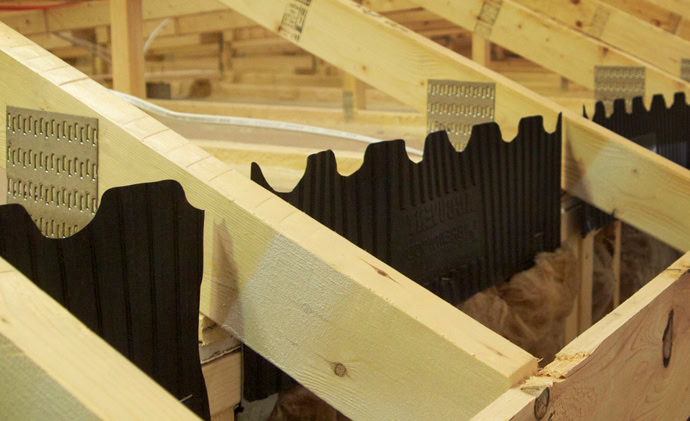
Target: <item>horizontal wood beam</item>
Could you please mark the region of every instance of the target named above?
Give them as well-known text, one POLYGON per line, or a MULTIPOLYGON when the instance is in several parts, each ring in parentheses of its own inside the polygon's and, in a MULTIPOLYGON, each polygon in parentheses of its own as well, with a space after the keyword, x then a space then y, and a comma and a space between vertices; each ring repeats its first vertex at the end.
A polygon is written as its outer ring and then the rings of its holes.
MULTIPOLYGON (((96 27, 110 25, 109 6, 109 1, 91 1, 72 6, 25 12, 21 12, 0 16, 0 21, 21 33, 25 35, 96 27)), ((143 19, 147 20, 217 11, 225 9, 217 0, 197 0, 192 2, 181 0, 143 0, 143 19)))
POLYGON ((4 260, 0 258, 0 371, 2 375, 0 417, 4 419, 30 419, 43 414, 53 419, 84 419, 88 418, 109 419, 167 419, 194 420, 198 418, 166 391, 114 349, 4 260))
MULTIPOLYGON (((0 110, 8 105, 92 117, 99 119, 99 193, 116 186, 173 178, 182 184, 190 204, 205 211, 204 266, 200 311, 351 418, 359 419, 467 419, 537 368, 536 359, 303 213, 231 169, 140 110, 132 106, 6 26, 0 24, 0 110), (405 340, 405 350, 390 345, 405 340), (420 357, 431 363, 420 365, 420 357)), ((5 166, 5 118, 0 121, 0 166, 5 166)))
POLYGON ((621 11, 598 0, 580 0, 576 2, 565 1, 555 4, 547 0, 515 0, 516 2, 554 19, 574 29, 628 53, 672 75, 680 77, 681 71, 681 59, 690 57, 690 42, 663 30, 632 15, 621 11))
MULTIPOLYGON (((369 84, 422 111, 426 109, 427 83, 429 79, 451 79, 465 81, 492 82, 496 84, 495 120, 500 124, 504 139, 513 139, 519 119, 526 116, 541 115, 548 130, 554 129, 559 113, 563 113, 564 165, 562 185, 566 191, 610 213, 615 211, 617 217, 680 249, 690 249, 690 222, 686 216, 686 209, 690 208, 690 172, 675 164, 567 110, 508 79, 434 43, 357 4, 339 0, 322 0, 309 6, 297 41, 291 31, 283 34, 305 49, 369 84)), ((279 31, 279 24, 290 0, 222 0, 230 7, 274 31, 279 31)), ((428 6, 438 4, 434 0, 424 3, 428 6)), ((445 16, 450 17, 458 14, 449 12, 445 16)), ((442 3, 460 5, 466 2, 442 3)))
POLYGON ((507 392, 475 417, 473 421, 495 421, 499 420, 534 421, 536 414, 541 414, 540 419, 625 420, 634 419, 685 420, 690 412, 690 402, 687 398, 690 387, 690 311, 690 254, 686 254, 630 298, 569 344, 557 354, 556 359, 533 377, 507 392))

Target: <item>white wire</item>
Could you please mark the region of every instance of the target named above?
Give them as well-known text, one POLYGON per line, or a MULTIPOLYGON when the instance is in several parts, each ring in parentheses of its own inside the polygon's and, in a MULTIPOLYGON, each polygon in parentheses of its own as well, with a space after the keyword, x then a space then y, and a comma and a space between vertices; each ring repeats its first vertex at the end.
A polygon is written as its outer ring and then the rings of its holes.
POLYGON ((90 50, 92 53, 97 55, 106 62, 111 63, 110 52, 108 49, 90 41, 78 38, 65 34, 58 32, 52 32, 57 37, 63 39, 77 46, 90 50))
MULTIPOLYGON (((372 137, 341 131, 300 124, 260 119, 200 114, 184 113, 170 110, 134 96, 114 90, 112 92, 131 104, 143 110, 160 116, 177 120, 210 124, 228 125, 279 130, 313 134, 344 139, 369 144, 381 142, 380 140, 372 137)), ((411 154, 423 156, 423 152, 415 148, 405 147, 406 151, 411 154)))
POLYGON ((158 34, 173 20, 169 17, 159 23, 156 27, 152 32, 146 41, 143 48, 144 54, 146 54, 150 48, 152 43, 156 38, 157 38, 158 34))

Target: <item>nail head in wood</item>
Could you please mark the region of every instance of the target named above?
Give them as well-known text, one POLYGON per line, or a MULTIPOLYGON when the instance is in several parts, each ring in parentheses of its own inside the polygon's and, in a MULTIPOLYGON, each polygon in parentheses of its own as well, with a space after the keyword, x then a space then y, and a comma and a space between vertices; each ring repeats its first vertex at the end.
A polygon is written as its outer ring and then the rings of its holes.
POLYGON ((347 373, 347 368, 341 363, 336 363, 334 366, 334 373, 339 377, 344 377, 347 373))

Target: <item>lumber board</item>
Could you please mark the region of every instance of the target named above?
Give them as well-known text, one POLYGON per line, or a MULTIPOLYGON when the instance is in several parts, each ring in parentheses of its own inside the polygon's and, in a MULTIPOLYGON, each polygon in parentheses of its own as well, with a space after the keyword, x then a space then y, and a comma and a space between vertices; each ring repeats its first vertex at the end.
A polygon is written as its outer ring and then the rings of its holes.
POLYGON ((671 33, 676 33, 679 24, 683 17, 677 14, 652 3, 648 0, 603 0, 604 2, 625 12, 635 16, 650 23, 659 28, 671 33))
POLYGON ((581 238, 578 244, 579 276, 580 276, 580 289, 577 296, 578 304, 578 334, 583 332, 589 328, 592 324, 593 281, 594 240, 597 233, 596 231, 591 231, 581 238))
MULTIPOLYGON (((690 93, 689 84, 679 78, 680 70, 680 59, 676 57, 676 66, 673 73, 668 73, 610 45, 604 43, 533 11, 513 0, 506 0, 501 3, 500 10, 492 27, 488 40, 510 50, 587 88, 594 89, 594 66, 640 66, 646 68, 645 89, 647 103, 651 102, 651 95, 662 93, 670 104, 674 93, 681 91, 690 93)), ((431 0, 427 1, 415 0, 425 7, 465 28, 473 30, 481 13, 483 0, 470 0, 459 2, 448 2, 441 0, 431 0)))
POLYGON ((685 0, 646 0, 650 3, 661 7, 665 9, 676 13, 685 17, 690 17, 690 4, 685 0))
POLYGON ((162 59, 174 61, 179 58, 183 58, 188 59, 198 57, 209 57, 217 62, 220 51, 220 46, 217 44, 200 44, 172 47, 158 47, 150 48, 147 53, 147 57, 152 58, 152 56, 163 56, 162 59))
POLYGON ((690 387, 690 309, 690 254, 686 254, 622 304, 560 351, 555 360, 536 375, 507 392, 472 419, 476 421, 518 420, 535 420, 535 399, 548 387, 550 398, 542 419, 593 420, 627 420, 632 419, 685 420, 690 412, 690 402, 687 398, 690 387), (666 367, 664 363, 664 332, 672 332, 670 359, 666 367), (668 329, 671 312, 673 323, 668 329))
MULTIPOLYGON (((26 35, 51 31, 62 31, 110 25, 109 2, 103 1, 90 1, 71 6, 36 11, 22 12, 0 17, 0 20, 19 32, 26 35)), ((218 11, 225 9, 217 0, 196 0, 192 2, 181 0, 144 0, 143 5, 143 19, 148 20, 218 11)))
POLYGON ((253 23, 242 16, 232 11, 226 9, 224 10, 220 9, 211 13, 195 14, 176 18, 176 26, 178 34, 184 34, 204 32, 221 31, 232 29, 241 28, 254 25, 253 23))
POLYGON ((313 70, 315 66, 315 60, 313 56, 308 54, 301 54, 299 55, 257 55, 246 57, 233 57, 230 61, 233 71, 260 71, 278 73, 293 73, 299 70, 313 70))
POLYGON ((690 42, 665 31, 630 14, 626 13, 597 0, 561 1, 556 4, 548 0, 514 0, 517 2, 577 30, 641 59, 645 62, 676 76, 680 76, 682 58, 690 57, 690 42))
POLYGON ((211 416, 224 412, 235 407, 240 403, 241 393, 241 352, 237 350, 202 365, 202 369, 209 395, 209 404, 211 416))
MULTIPOLYGON (((99 193, 115 186, 173 178, 182 184, 190 204, 205 210, 204 267, 200 311, 351 418, 360 419, 419 419, 424 416, 439 419, 467 419, 521 379, 535 371, 536 359, 405 277, 227 166, 6 26, 0 24, 0 91, 5 93, 0 100, 0 110, 8 105, 99 118, 99 193), (404 353, 394 343, 405 343, 404 353)), ((0 166, 5 165, 5 126, 0 131, 0 166)))
POLYGON ((51 419, 169 419, 192 420, 199 419, 171 395, 157 384, 4 260, 0 258, 0 357, 4 382, 11 378, 11 388, 4 388, 0 398, 0 417, 7 419, 30 419, 41 415, 51 419))
POLYGON ((620 304, 621 270, 622 239, 622 221, 615 221, 612 228, 614 237, 613 248, 612 268, 614 281, 614 288, 612 300, 612 305, 614 309, 620 304))
POLYGON ((416 6, 408 0, 362 0, 362 5, 368 8, 368 9, 375 10, 380 12, 395 11, 415 8, 416 6))
POLYGON ((113 88, 116 90, 144 98, 146 97, 145 78, 144 80, 145 66, 143 44, 142 9, 142 0, 110 0, 111 23, 113 88))
MULTIPOLYGON (((563 114, 564 158, 562 185, 566 191, 609 213, 615 212, 617 217, 682 250, 690 249, 690 223, 685 216, 684 206, 690 206, 690 172, 569 111, 500 75, 438 45, 359 5, 339 0, 323 0, 311 4, 297 44, 304 49, 326 60, 365 82, 422 111, 426 108, 427 83, 429 79, 450 79, 467 81, 494 82, 496 86, 495 120, 499 123, 504 139, 513 139, 519 118, 532 115, 542 115, 548 131, 554 129, 559 113, 563 114), (341 47, 333 50, 335 43, 341 47)), ((275 23, 280 22, 289 0, 222 0, 230 7, 274 31, 279 29, 275 23)), ((444 16, 450 17, 457 14, 449 10, 444 16)), ((431 1, 424 4, 430 8, 437 2, 431 1)), ((453 1, 453 6, 466 3, 453 1)))
POLYGON ((484 38, 480 35, 476 33, 472 35, 472 59, 478 63, 484 66, 489 67, 491 60, 491 43, 484 38))

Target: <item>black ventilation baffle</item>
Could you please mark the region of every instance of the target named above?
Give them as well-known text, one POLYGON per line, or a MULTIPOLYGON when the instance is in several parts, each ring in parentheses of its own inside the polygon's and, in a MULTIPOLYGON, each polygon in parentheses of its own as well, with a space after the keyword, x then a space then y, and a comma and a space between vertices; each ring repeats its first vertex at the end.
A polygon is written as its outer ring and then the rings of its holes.
POLYGON ((17 204, 0 206, 0 255, 43 290, 199 416, 210 420, 208 400, 198 352, 198 322, 200 291, 203 269, 203 211, 194 208, 187 201, 182 187, 174 180, 109 189, 103 194, 99 210, 92 221, 83 229, 69 238, 51 239, 42 235, 24 208, 17 204))

